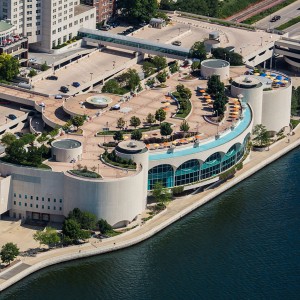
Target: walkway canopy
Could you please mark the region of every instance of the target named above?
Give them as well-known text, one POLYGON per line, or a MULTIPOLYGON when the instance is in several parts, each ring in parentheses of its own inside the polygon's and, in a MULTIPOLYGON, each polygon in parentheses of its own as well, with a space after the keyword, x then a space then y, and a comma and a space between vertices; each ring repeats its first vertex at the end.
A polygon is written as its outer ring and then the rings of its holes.
POLYGON ((189 49, 184 48, 167 44, 159 43, 147 40, 136 38, 129 36, 125 36, 119 35, 97 30, 94 30, 82 28, 78 30, 78 35, 82 37, 87 42, 97 43, 102 45, 134 51, 155 55, 163 56, 175 59, 179 59, 183 60, 186 59, 189 53, 189 49))

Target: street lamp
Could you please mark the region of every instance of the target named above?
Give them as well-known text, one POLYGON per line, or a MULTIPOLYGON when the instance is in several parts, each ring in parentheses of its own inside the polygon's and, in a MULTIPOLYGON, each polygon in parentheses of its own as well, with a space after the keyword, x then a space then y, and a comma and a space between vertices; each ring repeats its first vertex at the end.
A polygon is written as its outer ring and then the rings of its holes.
POLYGON ((260 46, 264 45, 263 44, 263 37, 262 36, 260 37, 261 41, 261 45, 260 46))
POLYGON ((91 80, 90 78, 91 82, 93 77, 93 72, 91 72, 90 74, 91 76, 91 80))

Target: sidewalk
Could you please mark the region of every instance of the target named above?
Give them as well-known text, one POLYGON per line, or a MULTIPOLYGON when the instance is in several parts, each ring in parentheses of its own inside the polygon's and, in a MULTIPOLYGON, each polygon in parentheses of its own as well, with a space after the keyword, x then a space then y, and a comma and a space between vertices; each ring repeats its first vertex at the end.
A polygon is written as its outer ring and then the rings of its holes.
POLYGON ((268 151, 260 152, 251 152, 249 161, 241 170, 236 173, 235 177, 216 188, 192 196, 190 195, 184 198, 172 201, 168 206, 165 212, 156 218, 148 221, 143 225, 139 227, 115 237, 96 243, 91 242, 80 246, 73 246, 65 248, 57 249, 42 253, 33 258, 31 257, 21 258, 23 263, 21 272, 14 272, 14 267, 10 273, 7 272, 0 281, 0 291, 1 291, 30 274, 45 267, 62 262, 117 250, 136 244, 150 237, 194 210, 253 174, 270 163, 274 161, 288 152, 300 145, 300 129, 297 127, 294 135, 289 137, 290 142, 285 138, 274 144, 268 151))

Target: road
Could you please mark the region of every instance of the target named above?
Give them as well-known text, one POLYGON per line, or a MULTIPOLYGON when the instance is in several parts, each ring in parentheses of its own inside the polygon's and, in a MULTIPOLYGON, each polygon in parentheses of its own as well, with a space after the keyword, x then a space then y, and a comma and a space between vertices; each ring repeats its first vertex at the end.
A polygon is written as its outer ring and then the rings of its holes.
MULTIPOLYGON (((255 23, 257 24, 254 25, 267 29, 269 28, 272 29, 281 25, 298 16, 300 16, 300 10, 297 9, 300 8, 300 0, 297 1, 287 6, 273 14, 255 23), (274 15, 280 15, 281 19, 275 22, 270 22, 270 21, 274 15)), ((299 28, 299 23, 298 25, 296 24, 299 28)), ((289 31, 288 29, 285 31, 289 31)))

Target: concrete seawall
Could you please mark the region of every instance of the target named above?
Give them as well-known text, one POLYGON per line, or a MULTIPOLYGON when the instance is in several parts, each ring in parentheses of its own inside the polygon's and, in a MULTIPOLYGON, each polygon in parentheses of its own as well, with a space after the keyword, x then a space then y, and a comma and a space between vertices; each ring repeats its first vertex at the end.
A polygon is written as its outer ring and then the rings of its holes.
POLYGON ((0 292, 29 275, 43 268, 59 263, 87 257, 118 250, 137 244, 151 237, 191 212, 234 186, 292 150, 300 145, 299 133, 298 131, 294 138, 296 140, 288 144, 283 140, 263 154, 255 154, 258 157, 246 164, 242 170, 238 172, 234 178, 218 187, 213 190, 192 196, 191 199, 197 197, 196 200, 179 211, 175 209, 173 214, 168 215, 168 210, 156 218, 151 219, 144 225, 127 232, 106 243, 102 242, 100 248, 95 248, 88 246, 79 248, 77 247, 70 247, 46 252, 44 256, 52 254, 52 258, 43 259, 43 254, 32 261, 32 265, 15 275, 0 284, 0 292), (272 150, 278 146, 279 150, 272 150), (65 254, 60 254, 64 250, 65 254))

